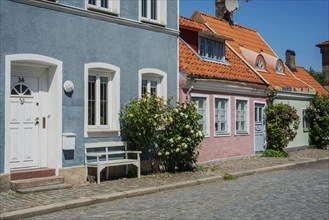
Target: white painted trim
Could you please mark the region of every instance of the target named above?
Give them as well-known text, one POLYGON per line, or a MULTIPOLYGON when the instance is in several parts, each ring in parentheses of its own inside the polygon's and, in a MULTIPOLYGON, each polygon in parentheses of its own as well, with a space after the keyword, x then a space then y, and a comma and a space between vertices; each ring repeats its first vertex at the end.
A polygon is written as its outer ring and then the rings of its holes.
POLYGON ((283 92, 279 91, 277 94, 277 98, 282 99, 286 98, 289 99, 307 100, 309 100, 313 97, 314 97, 315 94, 305 94, 289 92, 283 92))
POLYGON ((35 6, 49 9, 63 12, 73 14, 80 16, 87 17, 100 20, 111 22, 128 26, 133 26, 135 27, 153 31, 166 33, 167 34, 178 36, 179 34, 178 29, 173 29, 166 27, 161 26, 163 25, 156 25, 131 19, 121 17, 95 11, 88 10, 61 4, 48 1, 32 0, 11 0, 16 2, 35 6))
POLYGON ((191 95, 191 99, 192 97, 199 98, 206 98, 206 117, 207 115, 206 120, 206 130, 205 137, 210 137, 210 114, 209 99, 209 95, 202 94, 198 93, 193 93, 192 91, 191 95))
POLYGON ((120 103, 120 68, 116 66, 106 63, 98 62, 93 63, 88 63, 84 65, 84 123, 84 137, 89 137, 91 133, 95 134, 95 132, 100 133, 111 133, 119 131, 120 127, 119 123, 120 103), (89 129, 88 122, 88 77, 90 68, 91 69, 99 70, 111 75, 112 79, 110 83, 110 87, 111 91, 107 91, 110 93, 111 97, 108 98, 112 100, 111 107, 108 109, 110 112, 109 120, 110 128, 102 129, 89 129))
MULTIPOLYGON (((255 133, 255 108, 256 104, 263 104, 264 106, 264 113, 262 114, 265 114, 265 108, 267 107, 267 103, 266 102, 254 100, 253 105, 253 111, 252 118, 253 118, 252 122, 254 126, 254 151, 256 154, 256 140, 255 136, 256 138, 255 133)), ((264 138, 266 138, 266 122, 265 120, 264 129, 264 138)), ((266 120, 266 117, 263 118, 266 120)), ((265 144, 265 148, 266 150, 266 146, 265 144)))
POLYGON ((214 127, 213 125, 214 133, 214 137, 226 137, 231 136, 231 97, 229 96, 218 95, 214 95, 213 100, 213 105, 214 109, 213 110, 213 119, 214 127), (227 118, 228 128, 228 133, 222 134, 216 134, 215 127, 215 106, 216 102, 214 101, 217 99, 224 99, 228 100, 227 107, 227 113, 228 117, 227 118))
POLYGON ((233 84, 229 84, 229 82, 221 82, 220 80, 210 79, 201 79, 195 78, 197 79, 192 79, 196 82, 193 82, 194 89, 199 90, 215 92, 223 92, 237 94, 243 94, 253 96, 266 97, 268 91, 267 89, 263 89, 250 87, 241 86, 233 84))
POLYGON ((235 114, 234 118, 235 124, 235 135, 238 136, 249 136, 250 134, 250 100, 249 98, 241 97, 235 97, 234 104, 234 108, 235 114), (247 113, 248 119, 246 120, 247 124, 246 129, 247 127, 247 132, 245 133, 237 133, 236 122, 236 103, 238 100, 245 101, 247 101, 247 113))
POLYGON ((159 96, 161 96, 165 99, 167 99, 167 73, 158 69, 148 68, 143 68, 145 69, 140 69, 138 72, 138 97, 141 97, 142 95, 142 89, 141 91, 142 84, 142 80, 143 76, 150 77, 159 77, 160 79, 160 85, 159 92, 159 96))
POLYGON ((35 54, 16 54, 5 56, 5 150, 4 173, 10 173, 10 128, 10 96, 11 74, 12 70, 11 67, 13 62, 31 63, 34 66, 48 67, 48 99, 53 101, 48 104, 48 121, 51 120, 55 123, 47 123, 48 127, 47 132, 48 132, 47 149, 47 166, 56 169, 56 174, 58 174, 58 169, 62 167, 62 93, 62 61, 53 58, 35 54))

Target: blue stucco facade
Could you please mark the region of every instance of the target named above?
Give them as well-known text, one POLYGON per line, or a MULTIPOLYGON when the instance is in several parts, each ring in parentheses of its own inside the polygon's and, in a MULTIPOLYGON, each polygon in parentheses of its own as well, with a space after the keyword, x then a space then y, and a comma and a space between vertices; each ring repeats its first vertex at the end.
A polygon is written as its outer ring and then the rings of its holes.
POLYGON ((84 94, 84 65, 88 63, 101 62, 110 64, 120 68, 120 103, 121 107, 131 99, 138 96, 138 70, 145 68, 157 69, 167 73, 167 96, 173 96, 177 98, 177 41, 178 35, 177 26, 178 14, 176 0, 167 1, 167 24, 163 26, 140 22, 139 15, 138 1, 120 0, 120 14, 116 16, 87 10, 84 5, 86 1, 78 0, 59 0, 55 3, 45 1, 15 0, 0 0, 0 7, 0 38, 0 50, 1 54, 0 61, 0 174, 4 173, 5 147, 5 77, 5 59, 6 55, 23 54, 36 54, 53 58, 63 62, 62 78, 62 84, 67 80, 71 80, 75 87, 72 95, 68 95, 62 90, 62 133, 76 133, 76 147, 71 156, 67 156, 63 150, 62 167, 84 165, 84 143, 108 140, 117 140, 121 138, 117 135, 111 135, 100 138, 96 137, 91 138, 84 135, 84 102, 86 98, 84 94))

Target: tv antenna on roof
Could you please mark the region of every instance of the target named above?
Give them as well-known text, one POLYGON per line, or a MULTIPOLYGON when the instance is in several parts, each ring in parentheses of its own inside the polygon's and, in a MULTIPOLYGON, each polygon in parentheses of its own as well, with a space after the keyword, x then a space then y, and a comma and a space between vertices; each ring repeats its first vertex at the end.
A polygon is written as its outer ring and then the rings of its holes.
POLYGON ((225 6, 227 10, 228 11, 232 13, 233 12, 237 10, 238 10, 238 1, 236 0, 225 0, 225 6))

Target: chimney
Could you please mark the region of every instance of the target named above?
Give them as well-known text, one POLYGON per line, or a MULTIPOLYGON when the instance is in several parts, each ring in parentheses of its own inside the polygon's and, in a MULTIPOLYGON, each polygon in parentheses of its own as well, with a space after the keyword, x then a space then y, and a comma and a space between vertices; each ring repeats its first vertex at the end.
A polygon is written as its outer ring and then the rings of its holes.
POLYGON ((226 11, 225 3, 225 0, 215 0, 216 12, 216 17, 219 17, 221 20, 224 16, 226 11))
POLYGON ((233 18, 233 12, 228 11, 226 7, 225 2, 227 0, 215 0, 216 12, 216 17, 223 19, 229 22, 231 24, 229 25, 234 25, 233 18))
POLYGON ((286 64, 290 69, 292 71, 296 71, 295 66, 295 55, 296 55, 294 51, 290 50, 286 50, 285 57, 286 55, 286 64))

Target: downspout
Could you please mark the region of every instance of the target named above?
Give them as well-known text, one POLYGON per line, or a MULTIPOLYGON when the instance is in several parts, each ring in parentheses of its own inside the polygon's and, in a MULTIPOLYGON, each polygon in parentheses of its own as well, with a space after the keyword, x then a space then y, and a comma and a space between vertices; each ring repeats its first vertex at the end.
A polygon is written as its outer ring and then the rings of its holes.
POLYGON ((189 101, 191 100, 191 92, 194 87, 192 86, 194 85, 191 85, 186 94, 186 98, 188 102, 189 101))

